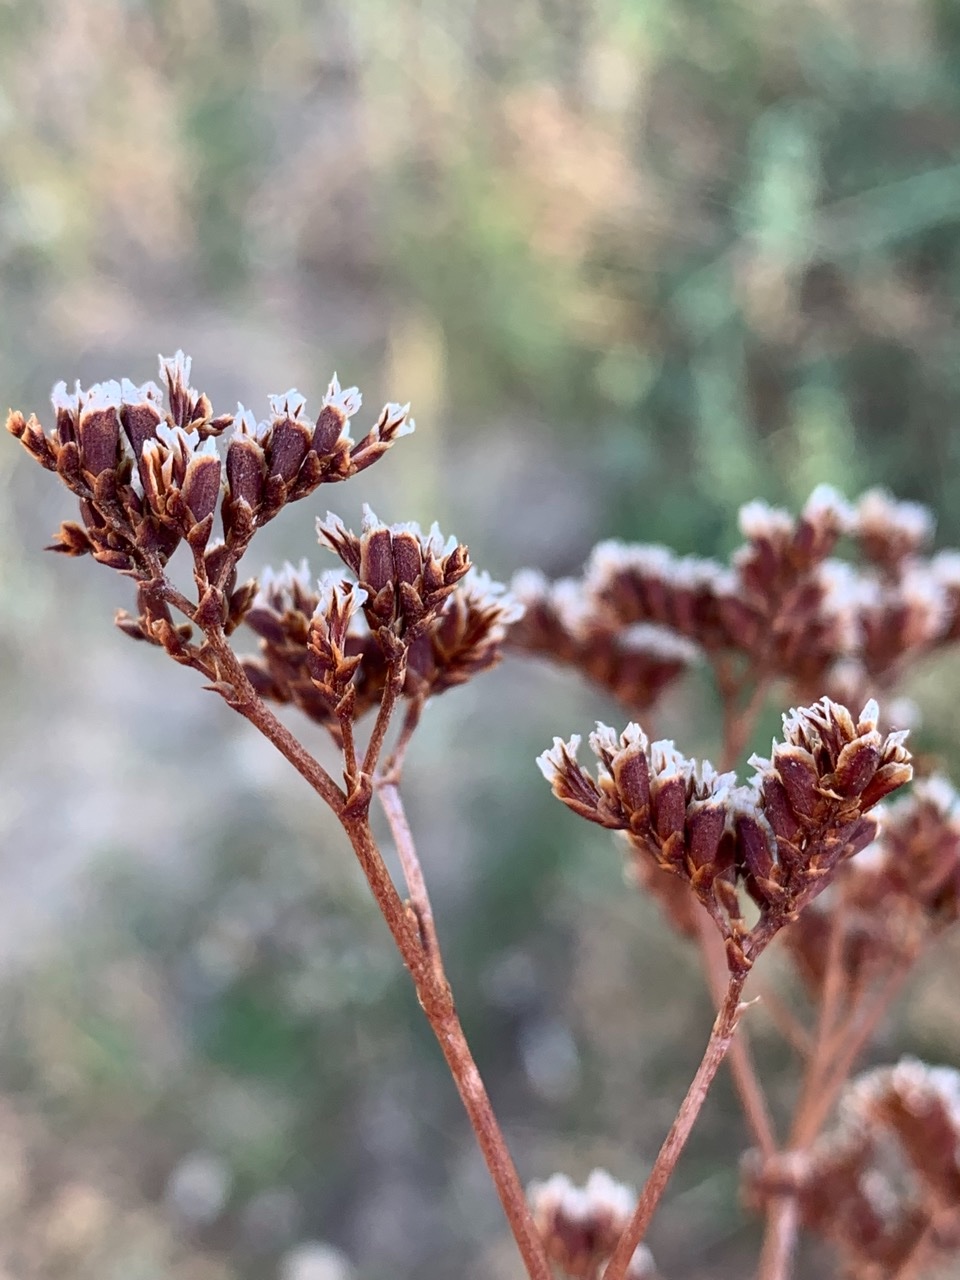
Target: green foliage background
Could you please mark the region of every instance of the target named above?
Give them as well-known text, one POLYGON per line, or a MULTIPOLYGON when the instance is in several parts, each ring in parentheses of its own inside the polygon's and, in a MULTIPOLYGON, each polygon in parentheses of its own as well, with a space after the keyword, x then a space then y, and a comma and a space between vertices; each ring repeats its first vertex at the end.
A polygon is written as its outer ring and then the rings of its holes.
MULTIPOLYGON (((368 498, 386 518, 440 519, 496 577, 525 564, 574 573, 597 538, 618 535, 716 555, 736 544, 736 506, 756 495, 794 507, 824 479, 850 494, 880 482, 937 510, 942 546, 960 543, 958 302, 960 298, 960 18, 951 0, 484 0, 170 0, 1 0, 0 19, 0 380, 7 403, 40 410, 55 379, 154 376, 154 351, 191 350, 196 381, 225 409, 295 383, 316 401, 334 368, 378 401, 413 399, 419 431, 362 481, 328 497, 349 522, 368 498)), ((331 1241, 362 1279, 518 1275, 456 1100, 340 839, 301 784, 195 686, 109 629, 119 584, 92 564, 55 562, 38 551, 69 503, 11 446, 0 452, 0 788, 0 1134, 0 1267, 19 1280, 100 1277, 316 1280, 292 1261, 298 1241, 331 1241), (204 1218, 175 1176, 199 1152, 221 1179, 221 1204, 204 1218)), ((531 761, 551 738, 620 714, 571 678, 514 663, 434 708, 410 761, 410 799, 462 1009, 526 1178, 605 1163, 618 1177, 641 1180, 700 1052, 710 1015, 692 960, 620 881, 617 853, 550 802, 531 761)), ((651 1239, 668 1278, 743 1276, 755 1255, 756 1230, 736 1208, 736 1159, 745 1139, 726 1082, 721 1080, 651 1239)), ((881 1053, 908 1046, 947 1062, 960 1058, 959 1012, 941 963, 923 976, 881 1053)), ((910 691, 926 713, 922 747, 956 768, 956 661, 918 673, 910 691)), ((664 706, 655 727, 695 753, 717 745, 712 693, 695 681, 664 706)), ((312 513, 292 513, 264 553, 297 559, 312 546, 312 513)), ((760 1017, 758 1046, 781 1105, 790 1100, 791 1066, 760 1017)))

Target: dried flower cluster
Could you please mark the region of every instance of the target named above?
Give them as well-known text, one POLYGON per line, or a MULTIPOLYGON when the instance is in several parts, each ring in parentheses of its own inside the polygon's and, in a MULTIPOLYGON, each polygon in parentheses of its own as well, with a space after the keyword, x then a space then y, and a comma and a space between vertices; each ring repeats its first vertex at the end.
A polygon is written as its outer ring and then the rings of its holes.
POLYGON ((565 579, 552 584, 537 570, 525 570, 515 576, 510 585, 511 592, 524 606, 524 614, 509 631, 509 644, 514 650, 545 657, 570 667, 609 692, 623 704, 638 711, 652 704, 662 691, 698 661, 700 650, 676 631, 651 622, 624 624, 602 607, 596 609, 575 580, 565 579))
POLYGON ((714 666, 723 692, 736 693, 747 679, 785 680, 796 698, 810 701, 826 692, 850 704, 890 690, 909 661, 960 638, 960 554, 924 555, 933 533, 933 516, 918 504, 897 502, 882 490, 868 490, 853 507, 826 485, 814 491, 798 518, 756 500, 740 509, 740 528, 746 540, 727 564, 694 556, 678 556, 666 547, 609 541, 597 545, 580 580, 565 579, 551 585, 541 576, 525 570, 513 586, 528 608, 525 619, 514 628, 509 641, 517 649, 576 667, 634 711, 641 711, 702 655, 714 666), (860 560, 839 559, 832 554, 843 536, 860 560))
POLYGON ((523 609, 501 586, 471 566, 465 548, 452 539, 444 542, 436 526, 426 536, 416 524, 385 526, 367 509, 359 538, 330 516, 319 526, 322 542, 338 553, 358 580, 330 570, 313 586, 306 560, 297 570, 288 565, 278 574, 267 571, 245 620, 261 639, 259 658, 244 659, 246 673, 261 696, 280 703, 291 702, 336 735, 345 710, 354 720, 381 701, 391 663, 402 663, 401 692, 418 702, 461 684, 499 662, 507 629, 523 609))
POLYGON ((6 427, 44 467, 55 471, 79 499, 83 524, 64 523, 52 548, 73 555, 87 554, 137 580, 137 615, 121 611, 116 622, 130 636, 163 645, 173 656, 219 680, 222 674, 204 649, 191 644, 195 627, 221 626, 226 636, 244 619, 261 639, 260 659, 243 659, 244 670, 260 697, 295 705, 341 739, 343 717, 356 718, 381 701, 390 664, 402 664, 405 693, 420 700, 461 683, 498 662, 506 630, 522 615, 522 606, 487 576, 472 569, 466 547, 442 537, 435 525, 426 535, 414 524, 387 526, 366 508, 361 533, 356 536, 333 514, 317 524, 321 543, 339 556, 353 577, 330 572, 313 584, 306 562, 237 586, 236 566, 254 534, 288 503, 306 497, 322 483, 347 479, 374 463, 394 442, 414 430, 406 406, 387 404, 370 432, 355 443, 349 425, 362 406, 357 388, 342 389, 334 374, 316 420, 307 416, 305 398, 294 390, 270 397, 271 417, 258 423, 248 409, 214 417, 210 399, 189 386, 191 360, 181 352, 159 362, 168 400, 155 383, 106 382, 68 396, 64 383, 54 389, 55 429, 46 434, 35 417, 11 412, 6 427), (199 598, 193 608, 164 584, 164 566, 184 539, 192 551, 199 598), (224 537, 211 542, 218 509, 224 537), (174 621, 171 604, 188 620, 174 621), (227 433, 224 459, 217 440, 227 433))
MULTIPOLYGON (((555 1174, 545 1181, 531 1184, 528 1193, 537 1228, 543 1240, 548 1257, 562 1276, 575 1280, 602 1280, 605 1266, 636 1206, 636 1193, 630 1188, 615 1181, 604 1169, 594 1169, 581 1189, 564 1174, 555 1174)), ((656 1280, 656 1271, 648 1249, 641 1244, 635 1251, 626 1274, 626 1280, 656 1280)))
POLYGON ((827 699, 784 716, 784 743, 774 742, 770 759, 752 758, 757 774, 748 786, 737 787, 735 773, 718 773, 707 761, 699 765, 681 755, 671 741, 650 742, 636 723, 620 734, 600 724, 589 742, 600 763, 596 779, 576 761, 579 739, 559 740, 537 760, 558 799, 591 822, 626 833, 635 852, 685 880, 726 938, 730 967, 748 968, 770 938, 824 889, 840 864, 871 842, 878 828, 867 811, 913 776, 902 733, 880 735, 877 704, 869 702, 856 723, 846 709, 827 699), (744 922, 739 889, 743 887, 761 909, 753 926, 744 922))
POLYGON ((915 1059, 904 1059, 894 1067, 874 1070, 852 1081, 842 1098, 839 1124, 808 1149, 789 1153, 763 1164, 752 1158, 747 1166, 747 1193, 758 1208, 771 1196, 794 1196, 806 1228, 835 1244, 847 1280, 878 1280, 900 1274, 909 1262, 917 1267, 913 1274, 926 1274, 960 1247, 960 1073, 948 1068, 928 1066, 915 1059))

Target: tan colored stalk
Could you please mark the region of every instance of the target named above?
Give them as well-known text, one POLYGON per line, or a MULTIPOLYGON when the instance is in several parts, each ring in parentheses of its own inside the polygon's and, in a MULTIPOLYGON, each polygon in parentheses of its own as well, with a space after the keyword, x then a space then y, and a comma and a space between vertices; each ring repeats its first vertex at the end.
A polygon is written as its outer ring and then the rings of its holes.
MULTIPOLYGON (((773 1154, 778 1146, 766 1096, 760 1081, 747 1037, 742 1033, 733 1040, 729 1050, 729 1063, 735 1086, 747 1124, 760 1151, 765 1157, 773 1154)), ((719 1009, 725 997, 726 952, 722 940, 706 914, 697 911, 698 936, 704 968, 715 1006, 719 1009)))
POLYGON ((703 1058, 659 1153, 652 1170, 641 1192, 635 1213, 620 1239, 604 1273, 604 1280, 623 1280, 638 1245, 643 1241, 651 1220, 699 1114, 716 1073, 731 1047, 743 1007, 740 1000, 747 973, 731 975, 724 1000, 716 1017, 703 1058))

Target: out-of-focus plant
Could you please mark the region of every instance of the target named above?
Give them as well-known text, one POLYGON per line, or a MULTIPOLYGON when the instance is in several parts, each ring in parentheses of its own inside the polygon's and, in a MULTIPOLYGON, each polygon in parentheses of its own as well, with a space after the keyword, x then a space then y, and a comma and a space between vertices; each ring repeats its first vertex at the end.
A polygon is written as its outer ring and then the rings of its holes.
POLYGON ((901 1278, 939 1259, 960 1243, 950 1162, 958 1137, 953 1075, 908 1066, 846 1095, 859 1120, 854 1140, 817 1145, 862 1050, 925 943, 960 916, 960 828, 949 784, 933 779, 882 818, 879 803, 913 777, 905 731, 882 721, 874 690, 887 697, 913 660, 960 637, 960 555, 926 553, 933 524, 926 510, 871 491, 853 509, 832 490, 818 488, 797 519, 757 501, 740 511, 745 543, 730 564, 678 557, 663 547, 601 544, 581 580, 552 585, 529 571, 508 592, 472 566, 466 546, 413 524, 385 525, 367 508, 359 535, 330 513, 317 524, 320 540, 345 566, 313 582, 305 565, 240 583, 238 565, 258 532, 290 505, 368 468, 413 428, 407 407, 389 403, 360 440, 349 433, 361 396, 333 378, 315 419, 295 389, 271 398, 271 416, 215 413, 209 398, 190 386, 191 361, 180 352, 160 365, 165 388, 123 380, 54 391, 55 427, 12 411, 7 429, 78 498, 81 520, 62 523, 51 549, 72 557, 88 555, 136 583, 137 612, 116 615, 119 629, 187 666, 274 745, 337 816, 392 935, 456 1084, 529 1275, 634 1280, 654 1274, 644 1235, 717 1071, 727 1054, 757 1147, 744 1168, 748 1195, 768 1218, 760 1271, 763 1280, 789 1276, 799 1226, 804 1224, 837 1243, 850 1275, 866 1277, 879 1258, 901 1278), (589 821, 623 834, 634 876, 654 895, 681 934, 696 940, 719 1009, 703 1058, 639 1197, 598 1171, 581 1192, 559 1174, 524 1193, 462 1028, 444 966, 429 894, 400 796, 404 758, 428 701, 496 665, 508 640, 514 648, 566 662, 640 712, 699 660, 712 669, 725 712, 721 773, 630 723, 622 733, 599 724, 589 743, 600 764, 594 776, 577 761, 578 738, 556 742, 538 761, 559 800, 589 821), (817 1010, 812 1028, 782 1010, 783 1031, 804 1055, 803 1080, 789 1136, 780 1142, 740 1024, 743 992, 758 957, 783 933, 817 1010), (894 1186, 898 1227, 880 1239, 855 1191, 827 1202, 809 1191, 820 1170, 863 1180, 881 1155, 883 1126, 897 1133, 906 1173, 894 1186), (731 771, 772 692, 810 702, 783 716, 783 735, 744 786, 731 771), (270 704, 292 704, 329 732, 343 767, 339 781, 292 733, 270 704), (375 796, 387 819, 401 864, 405 898, 389 874, 369 821, 375 796), (259 656, 239 656, 230 641, 242 623, 260 637, 259 656), (850 537, 855 559, 833 555, 843 535, 850 537), (930 1146, 944 1153, 932 1171, 921 1160, 930 1146), (190 568, 188 590, 175 568, 178 554, 190 568))

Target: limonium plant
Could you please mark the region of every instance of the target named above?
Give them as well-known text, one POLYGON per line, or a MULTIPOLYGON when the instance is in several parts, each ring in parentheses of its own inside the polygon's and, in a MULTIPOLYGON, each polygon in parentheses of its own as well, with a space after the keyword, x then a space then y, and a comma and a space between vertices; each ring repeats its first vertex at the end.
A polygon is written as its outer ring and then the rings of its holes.
POLYGON ((263 421, 247 408, 221 414, 191 384, 191 361, 181 352, 160 362, 160 381, 53 388, 53 422, 11 411, 6 427, 41 466, 56 474, 79 503, 79 519, 63 522, 50 549, 70 557, 87 555, 133 582, 135 606, 116 615, 118 629, 189 668, 280 752, 338 818, 401 957, 457 1087, 519 1251, 518 1269, 534 1280, 649 1280, 658 1274, 644 1237, 721 1064, 730 1066, 752 1144, 739 1166, 744 1204, 765 1221, 758 1280, 787 1280, 802 1231, 830 1242, 842 1276, 907 1278, 932 1273, 960 1244, 960 1073, 908 1059, 857 1077, 858 1062, 917 960, 960 916, 960 805, 948 780, 927 769, 905 797, 890 798, 914 777, 906 729, 914 715, 897 691, 915 661, 960 639, 960 552, 930 552, 934 524, 927 510, 874 489, 852 504, 827 487, 816 490, 797 517, 755 501, 739 512, 744 543, 728 563, 676 555, 665 547, 606 542, 596 547, 581 577, 551 583, 532 568, 517 575, 508 590, 473 565, 467 547, 436 528, 384 523, 367 507, 357 532, 330 512, 317 522, 318 542, 338 565, 315 577, 306 562, 242 579, 239 565, 259 531, 291 505, 367 469, 414 429, 407 405, 387 404, 364 435, 351 430, 362 409, 360 393, 332 379, 316 414, 296 390, 272 397, 263 421), (403 763, 427 702, 497 665, 506 653, 559 663, 591 681, 624 706, 623 726, 595 725, 586 765, 581 735, 558 736, 536 762, 555 795, 574 815, 617 835, 627 876, 699 955, 717 1010, 701 1061, 639 1193, 597 1169, 582 1187, 549 1170, 524 1190, 456 1011, 426 883, 402 801, 403 763), (793 966, 807 998, 802 1014, 762 987, 763 1004, 798 1061, 793 1114, 775 1117, 749 1047, 746 1002, 758 958, 775 944, 793 966), (673 740, 651 740, 640 723, 663 692, 699 664, 710 669, 724 712, 718 764, 686 757, 673 740), (326 769, 277 712, 289 707, 326 729, 340 757, 336 772, 326 769), (773 699, 792 705, 768 754, 741 761, 762 712, 773 699), (392 879, 370 825, 375 802, 385 814, 402 872, 392 879), (193 588, 176 585, 169 562, 186 547, 193 588))

